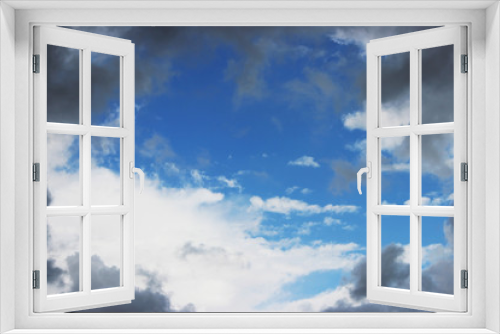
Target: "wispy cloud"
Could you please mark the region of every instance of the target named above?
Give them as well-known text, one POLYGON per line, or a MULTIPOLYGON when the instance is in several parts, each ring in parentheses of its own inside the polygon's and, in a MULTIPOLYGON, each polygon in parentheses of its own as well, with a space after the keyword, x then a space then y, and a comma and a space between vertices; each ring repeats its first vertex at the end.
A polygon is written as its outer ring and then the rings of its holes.
POLYGON ((341 225, 342 223, 343 222, 339 219, 335 219, 331 217, 325 217, 323 221, 325 225, 329 226, 334 225, 341 225))
POLYGON ((314 159, 314 157, 308 156, 302 156, 302 157, 295 159, 297 160, 290 161, 289 160, 288 165, 298 166, 305 167, 319 168, 320 166, 314 159))
POLYGON ((163 136, 159 134, 155 133, 149 138, 145 140, 138 150, 141 155, 148 158, 154 158, 155 160, 163 162, 166 159, 175 157, 176 155, 171 145, 169 140, 163 136))
POLYGON ((297 190, 301 188, 297 186, 294 186, 287 188, 285 191, 286 194, 289 195, 293 193, 297 190))
POLYGON ((267 212, 278 213, 288 215, 292 213, 311 215, 312 214, 317 214, 329 212, 338 213, 352 213, 358 210, 358 206, 348 205, 334 205, 330 204, 323 206, 312 204, 312 205, 300 200, 291 199, 287 197, 275 197, 264 200, 258 196, 250 197, 251 209, 267 212))
POLYGON ((217 179, 219 181, 226 185, 229 188, 235 188, 239 190, 240 192, 244 189, 243 188, 236 179, 228 179, 227 177, 223 176, 218 176, 217 179))
POLYGON ((296 192, 296 191, 301 193, 304 195, 306 195, 312 193, 312 190, 308 188, 301 188, 297 186, 293 186, 286 189, 285 192, 287 195, 291 195, 292 193, 296 192))
POLYGON ((194 169, 190 171, 190 174, 195 184, 199 185, 203 185, 204 180, 208 178, 203 172, 196 169, 194 169))
POLYGON ((309 235, 311 232, 311 228, 319 224, 315 222, 306 222, 301 225, 297 231, 298 234, 301 235, 309 235))

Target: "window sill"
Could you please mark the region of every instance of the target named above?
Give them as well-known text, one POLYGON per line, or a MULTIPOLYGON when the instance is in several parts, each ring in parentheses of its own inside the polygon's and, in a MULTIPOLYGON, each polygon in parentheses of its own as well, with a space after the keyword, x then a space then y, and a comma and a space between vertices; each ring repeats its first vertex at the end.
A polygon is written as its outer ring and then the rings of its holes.
POLYGON ((120 329, 110 329, 106 330, 100 329, 57 329, 53 330, 47 329, 42 330, 38 329, 19 329, 6 332, 5 334, 84 334, 119 334, 175 334, 230 334, 235 333, 254 334, 276 334, 280 333, 300 334, 304 333, 317 334, 374 334, 378 333, 391 334, 453 334, 477 334, 496 333, 486 329, 152 329, 148 330, 130 329, 126 330, 120 329))

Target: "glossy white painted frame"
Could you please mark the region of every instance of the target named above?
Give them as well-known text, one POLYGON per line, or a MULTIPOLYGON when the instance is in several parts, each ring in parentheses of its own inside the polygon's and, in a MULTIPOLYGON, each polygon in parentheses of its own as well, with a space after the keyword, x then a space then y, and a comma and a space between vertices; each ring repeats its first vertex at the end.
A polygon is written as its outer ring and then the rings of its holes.
POLYGON ((467 308, 466 302, 467 290, 461 288, 460 271, 467 269, 467 182, 462 182, 460 177, 461 163, 467 161, 467 129, 466 125, 467 107, 467 74, 461 72, 461 54, 467 54, 466 41, 466 27, 456 26, 432 29, 370 41, 367 46, 367 161, 372 163, 372 178, 367 180, 367 297, 371 302, 433 311, 437 310, 464 312, 467 308), (421 124, 421 50, 446 45, 454 45, 454 123, 421 124), (421 221, 421 216, 443 216, 454 217, 454 295, 430 293, 421 291, 422 266, 421 221), (421 134, 454 133, 454 207, 434 206, 422 206, 420 202, 422 173, 421 168, 421 134), (402 52, 410 52, 410 126, 381 128, 381 57, 402 52), (381 286, 382 269, 381 264, 381 233, 382 215, 407 215, 410 219, 410 290, 390 288, 381 286), (380 139, 386 137, 394 137, 396 134, 410 136, 410 205, 381 205, 381 154, 380 139))
MULTIPOLYGON (((498 149, 498 122, 488 122, 489 132, 485 133, 485 106, 489 105, 492 118, 498 121, 498 92, 499 85, 498 78, 498 9, 496 4, 488 9, 486 18, 484 9, 458 10, 454 9, 438 10, 414 9, 428 6, 434 8, 456 8, 465 2, 419 2, 397 5, 412 9, 382 10, 394 6, 395 2, 374 2, 366 3, 351 1, 342 3, 342 8, 362 7, 356 10, 336 9, 334 0, 326 8, 304 1, 300 4, 284 5, 279 9, 265 3, 247 5, 245 10, 229 10, 220 2, 209 10, 203 10, 201 5, 185 1, 186 6, 193 9, 178 9, 172 5, 170 10, 118 10, 107 2, 114 11, 70 10, 42 11, 36 10, 16 12, 16 88, 3 86, 3 92, 16 93, 16 238, 16 268, 0 273, 4 283, 15 269, 17 279, 15 299, 8 299, 16 308, 16 333, 39 333, 38 328, 53 328, 47 332, 71 333, 70 328, 94 327, 84 332, 133 333, 227 333, 231 332, 282 333, 410 333, 492 333, 485 328, 500 329, 498 318, 498 228, 493 226, 489 219, 498 216, 498 207, 487 206, 488 220, 485 215, 485 189, 489 191, 488 199, 497 204, 499 179, 497 175, 490 176, 489 183, 484 183, 485 148, 498 149), (474 67, 472 82, 473 111, 469 118, 469 127, 472 131, 471 152, 473 156, 471 173, 474 180, 469 191, 473 194, 470 213, 474 222, 474 232, 470 241, 472 271, 469 303, 474 311, 465 315, 439 314, 426 316, 399 314, 268 314, 225 314, 198 315, 182 314, 132 316, 114 315, 69 318, 55 314, 41 317, 29 314, 29 285, 28 236, 30 218, 28 193, 30 188, 28 158, 30 137, 29 66, 29 23, 40 23, 142 25, 163 25, 167 24, 188 25, 272 24, 277 25, 346 25, 363 24, 368 25, 435 24, 471 24, 472 52, 471 62, 474 67), (127 330, 122 328, 138 328, 138 326, 157 329, 127 330), (491 242, 484 243, 485 231, 494 232, 487 234, 491 242), (485 58, 491 69, 485 73, 485 58), (486 257, 489 274, 484 275, 486 257), (191 328, 191 330, 178 330, 174 328, 191 328), (96 328, 110 328, 109 332, 96 328), (490 85, 485 88, 485 77, 490 85), (488 50, 485 54, 485 43, 488 50)), ((86 7, 101 6, 103 2, 85 2, 86 7)), ((477 2, 467 2, 467 8, 481 8, 477 2)), ((51 2, 48 7, 69 6, 68 1, 63 4, 51 2)), ((493 163, 498 160, 498 152, 489 155, 493 163)), ((138 7, 137 2, 128 2, 123 5, 138 7)), ((492 171, 497 169, 498 164, 491 164, 492 171)), ((39 1, 40 6, 48 5, 39 1)), ((3 226, 10 222, 2 221, 3 226)))
POLYGON ((34 136, 33 159, 40 164, 40 181, 33 184, 34 202, 34 270, 40 270, 40 289, 33 289, 34 299, 34 312, 71 311, 127 303, 134 299, 135 290, 134 235, 134 180, 128 177, 129 162, 133 161, 135 149, 134 134, 134 45, 130 41, 57 27, 43 26, 34 26, 34 54, 40 54, 40 73, 33 74, 34 94, 34 136), (47 218, 56 216, 77 216, 81 217, 80 242, 80 292, 48 295, 46 266, 47 260, 47 218), (47 122, 47 45, 53 45, 80 50, 80 125, 47 122), (79 206, 63 207, 47 207, 47 182, 46 178, 47 164, 47 135, 52 133, 78 135, 80 143, 80 162, 81 202, 79 206), (120 287, 95 290, 91 290, 91 241, 92 215, 121 215, 120 241, 121 245, 120 287), (97 52, 120 56, 120 128, 91 126, 91 52, 97 52), (121 204, 110 206, 91 206, 91 140, 92 136, 116 137, 120 138, 121 204))

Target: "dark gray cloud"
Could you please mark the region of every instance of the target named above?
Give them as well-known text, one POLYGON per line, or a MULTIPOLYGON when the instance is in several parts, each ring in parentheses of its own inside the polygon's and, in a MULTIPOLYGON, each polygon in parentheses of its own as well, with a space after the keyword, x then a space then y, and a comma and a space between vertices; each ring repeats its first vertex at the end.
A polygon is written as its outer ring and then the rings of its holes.
MULTIPOLYGON (((355 53, 332 55, 318 46, 326 40, 330 40, 334 43, 357 46, 359 53, 364 53, 365 45, 370 40, 431 28, 433 27, 71 27, 79 30, 128 39, 136 44, 136 96, 141 97, 168 92, 169 83, 176 75, 183 75, 172 70, 173 62, 184 62, 195 66, 214 57, 216 52, 205 52, 203 57, 198 56, 202 49, 216 50, 221 47, 230 49, 235 55, 227 64, 225 72, 220 75, 235 83, 235 99, 239 101, 244 98, 259 99, 269 96, 276 98, 278 86, 274 88, 271 96, 266 74, 274 64, 278 64, 285 58, 307 57, 315 67, 304 70, 303 79, 296 78, 285 85, 286 97, 296 104, 298 96, 309 100, 311 108, 307 112, 318 110, 343 112, 345 106, 357 100, 363 105, 366 95, 366 72, 364 66, 359 66, 355 53), (350 81, 343 79, 346 75, 356 79, 353 87, 346 84, 350 81), (307 39, 308 46, 300 45, 303 39, 307 39), (317 59, 323 59, 327 62, 318 62, 317 59)), ((390 102, 400 99, 408 89, 409 79, 408 57, 393 55, 383 68, 384 87, 383 94, 384 101, 390 102)), ((105 110, 107 99, 116 89, 116 77, 111 62, 95 63, 97 70, 92 76, 93 92, 101 92, 96 100, 92 99, 93 109, 105 110)), ((423 77, 428 83, 424 88, 433 93, 438 86, 447 72, 443 66, 432 64, 424 68, 423 77), (433 69, 437 66, 439 71, 433 69)), ((424 97, 424 107, 434 102, 446 105, 443 99, 435 98, 426 93, 424 97)), ((70 98, 68 92, 58 89, 59 97, 63 92, 67 99, 53 99, 57 101, 75 102, 74 89, 70 98)), ((66 82, 76 76, 66 71, 56 71, 58 77, 65 76, 60 82, 66 82)), ((424 59, 439 59, 440 50, 434 50, 424 53, 424 59)), ((53 64, 63 63, 64 58, 60 57, 53 64)), ((62 88, 66 90, 75 85, 68 85, 62 88)), ((447 109, 441 106, 437 112, 447 109)), ((61 112, 69 108, 60 108, 61 112)))
MULTIPOLYGON (((146 287, 143 289, 135 287, 135 298, 131 303, 121 305, 91 309, 78 312, 85 313, 138 313, 142 312, 146 313, 169 312, 196 312, 194 304, 188 304, 179 309, 172 307, 169 297, 162 290, 163 282, 157 274, 138 267, 135 274, 146 279, 146 287)), ((79 291, 79 253, 76 253, 66 258, 68 269, 67 271, 56 266, 55 261, 51 258, 47 263, 48 277, 48 284, 60 286, 64 284, 63 276, 69 274, 72 284, 68 292, 79 291)), ((91 263, 91 269, 92 289, 96 289, 119 286, 119 270, 116 266, 107 267, 99 256, 93 255, 91 263)))
MULTIPOLYGON (((422 123, 446 122, 453 121, 453 69, 454 65, 453 54, 453 46, 444 46, 436 48, 424 49, 422 53, 422 106, 423 112, 422 123)), ((399 104, 403 100, 408 99, 409 81, 409 53, 401 53, 382 57, 382 102, 399 104)), ((433 27, 338 27, 335 34, 337 41, 354 44, 364 51, 364 46, 369 40, 429 29, 433 27)), ((366 70, 359 72, 356 82, 361 93, 360 100, 366 101, 366 70)))
POLYGON ((131 40, 136 46, 136 93, 138 97, 154 94, 165 93, 171 79, 178 75, 183 75, 172 70, 172 61, 186 62, 193 66, 211 58, 214 54, 204 54, 204 57, 199 57, 202 48, 207 46, 214 51, 222 45, 228 46, 241 57, 229 61, 225 73, 221 73, 221 76, 236 83, 236 98, 260 98, 264 95, 266 86, 263 74, 269 58, 266 50, 273 45, 266 44, 279 29, 262 27, 103 27, 72 27, 75 29, 127 39, 131 40), (266 39, 259 39, 259 34, 266 37, 266 39))
MULTIPOLYGON (((334 305, 323 310, 323 312, 416 312, 412 309, 389 306, 366 302, 366 289, 367 285, 366 280, 366 257, 362 257, 354 267, 349 276, 343 277, 342 285, 353 284, 349 289, 350 297, 356 302, 362 303, 356 306, 346 300, 341 300, 334 305)), ((394 260, 404 251, 402 247, 395 245, 390 245, 383 249, 382 253, 383 263, 385 260, 385 270, 382 271, 382 284, 385 286, 401 286, 409 278, 402 274, 406 270, 406 266, 394 260)))
MULTIPOLYGON (((450 294, 453 294, 453 278, 454 268, 453 257, 446 257, 432 264, 423 270, 422 275, 422 291, 450 294)), ((450 217, 444 221, 443 227, 443 231, 446 242, 444 246, 453 253, 454 247, 454 218, 450 217)))
POLYGON ((47 280, 48 284, 60 287, 64 286, 64 282, 62 278, 62 276, 65 272, 64 270, 56 266, 55 261, 55 259, 48 258, 47 263, 47 280))
MULTIPOLYGON (((354 45, 359 49, 359 52, 364 58, 365 54, 366 44, 371 40, 424 30, 436 27, 404 27, 335 27, 331 34, 332 39, 339 44, 354 45)), ((402 55, 398 56, 396 55, 385 61, 383 72, 384 82, 387 81, 384 85, 386 88, 383 94, 385 102, 390 102, 402 96, 407 90, 409 82, 409 72, 405 71, 408 66, 406 57, 402 55)), ((355 82, 358 89, 360 101, 366 101, 366 65, 358 72, 352 74, 356 76, 355 82)))
POLYGON ((75 253, 67 257, 66 260, 69 275, 72 283, 70 291, 80 291, 80 260, 80 256, 79 252, 75 252, 75 253))
POLYGON ((47 260, 47 264, 46 268, 47 272, 47 282, 49 286, 49 291, 52 291, 52 293, 71 292, 75 292, 79 291, 79 268, 78 264, 79 258, 79 254, 75 253, 74 255, 68 256, 66 260, 68 265, 72 265, 66 270, 56 265, 56 259, 49 256, 47 260))
POLYGON ((78 291, 78 286, 76 291, 75 289, 74 291, 73 284, 69 285, 69 287, 65 279, 69 275, 68 271, 58 267, 56 263, 56 259, 52 257, 55 252, 51 230, 51 225, 47 223, 47 254, 48 256, 46 265, 47 275, 47 281, 48 285, 53 289, 50 290, 58 291, 71 292, 78 291))
POLYGON ((445 259, 434 263, 431 265, 422 272, 422 290, 427 292, 431 292, 449 294, 453 294, 453 276, 454 268, 452 259, 445 259))
MULTIPOLYGON (((334 305, 325 309, 324 312, 412 312, 416 310, 368 303, 365 302, 366 297, 367 277, 366 257, 362 257, 347 277, 343 277, 341 285, 350 285, 349 290, 350 298, 355 302, 360 304, 355 306, 347 300, 341 300, 334 305)), ((382 249, 382 286, 409 289, 409 264, 397 260, 404 252, 403 246, 398 244, 390 244, 382 249)), ((449 294, 453 294, 453 257, 444 257, 431 264, 422 271, 422 291, 449 294)), ((453 218, 448 218, 443 225, 443 230, 446 241, 444 247, 453 250, 453 236, 454 222, 453 218)))
MULTIPOLYGON (((195 64, 205 59, 209 60, 214 54, 206 54, 201 58, 199 53, 203 46, 213 50, 223 46, 229 48, 239 56, 229 61, 224 76, 236 83, 236 98, 262 98, 266 93, 268 87, 265 74, 272 62, 277 63, 288 57, 309 57, 313 59, 326 55, 318 50, 307 48, 299 43, 305 37, 309 43, 318 43, 328 39, 344 44, 351 43, 363 49, 365 44, 369 39, 385 37, 428 28, 430 27, 71 27, 80 30, 132 40, 136 45, 136 58, 141 60, 136 62, 136 91, 139 96, 156 92, 164 92, 165 86, 172 77, 180 74, 172 71, 171 64, 172 60, 188 62, 195 64)), ((323 92, 329 94, 331 90, 323 92)), ((366 85, 362 85, 363 91, 366 85)))
POLYGON ((393 102, 396 100, 408 100, 408 106, 409 104, 409 95, 410 73, 410 59, 409 52, 405 52, 403 53, 383 56, 381 62, 381 102, 384 104, 393 102))
MULTIPOLYGON (((402 246, 394 244, 390 244, 383 249, 382 254, 382 286, 402 288, 409 288, 409 264, 397 261, 397 259, 404 251, 402 246)), ((359 301, 366 298, 366 258, 362 258, 359 262, 353 269, 349 277, 345 279, 345 282, 354 283, 354 287, 350 291, 350 295, 354 300, 359 301)))
POLYGON ((120 96, 120 59, 118 56, 102 54, 93 52, 91 58, 91 123, 94 125, 105 125, 105 123, 111 123, 115 126, 119 125, 119 115, 112 110, 118 108, 120 96))
MULTIPOLYGON (((83 313, 150 313, 173 312, 195 312, 196 310, 194 304, 188 304, 180 309, 175 309, 171 304, 170 298, 165 294, 163 293, 162 288, 163 283, 160 279, 157 274, 138 267, 136 270, 136 275, 146 278, 146 288, 142 289, 136 287, 135 292, 135 297, 131 303, 127 304, 91 309, 84 311, 80 311, 83 313)), ((101 271, 97 273, 100 275, 109 275, 109 268, 100 267, 101 271)))
MULTIPOLYGON (((171 312, 175 312, 168 297, 161 291, 162 283, 156 274, 152 273, 138 267, 136 274, 147 278, 147 287, 144 289, 135 288, 135 299, 129 304, 125 304, 107 307, 97 308, 81 311, 83 313, 150 313, 171 312)), ((186 308, 191 308, 193 312, 195 307, 190 304, 186 308)))
POLYGON ((79 106, 80 102, 79 97, 79 50, 50 45, 47 45, 47 121, 52 122, 68 123, 79 124, 79 106))
POLYGON ((92 255, 91 260, 91 289, 100 289, 116 287, 120 287, 120 269, 115 266, 106 266, 100 257, 96 255, 92 255))
POLYGON ((453 45, 422 50, 422 123, 452 122, 454 119, 453 115, 454 105, 454 77, 453 70, 454 66, 459 66, 459 64, 455 64, 453 57, 453 45))
POLYGON ((392 243, 383 248, 381 262, 381 285, 387 287, 391 287, 405 289, 409 289, 410 287, 409 279, 410 273, 410 268, 409 263, 404 263, 398 260, 404 253, 404 248, 400 245, 392 243))

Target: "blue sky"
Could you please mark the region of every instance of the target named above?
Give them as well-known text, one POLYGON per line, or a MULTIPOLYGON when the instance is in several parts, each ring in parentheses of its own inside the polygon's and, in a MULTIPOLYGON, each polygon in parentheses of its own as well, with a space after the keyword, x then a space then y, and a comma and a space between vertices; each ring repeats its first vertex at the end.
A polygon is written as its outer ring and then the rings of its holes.
MULTIPOLYGON (((232 226, 248 219, 257 224, 244 229, 244 242, 268 245, 257 261, 268 262, 269 267, 280 266, 271 250, 278 249, 281 255, 306 250, 312 254, 308 261, 315 261, 314 251, 342 245, 345 265, 331 264, 304 271, 283 272, 276 292, 241 306, 245 311, 339 311, 337 296, 345 288, 352 311, 392 311, 397 309, 371 307, 354 292, 363 265, 366 241, 366 198, 356 192, 355 173, 365 165, 366 135, 364 122, 366 61, 363 47, 369 40, 423 29, 415 27, 83 27, 78 29, 129 39, 136 45, 136 165, 144 170, 148 179, 146 191, 157 196, 150 201, 176 194, 181 197, 194 194, 211 198, 196 206, 196 212, 210 217, 214 211, 232 226), (329 303, 315 304, 326 293, 333 294, 329 303)), ((139 233, 137 246, 138 280, 147 282, 135 294, 149 291, 158 279, 164 311, 233 311, 234 305, 179 297, 185 292, 174 289, 175 266, 148 263, 148 240, 139 233)), ((427 140, 424 155, 423 201, 430 204, 450 203, 449 161, 452 156, 452 137, 427 140)), ((116 125, 117 107, 117 62, 114 56, 93 55, 92 124, 116 125)), ((409 199, 408 141, 402 137, 383 144, 382 201, 391 204, 402 204, 409 199)), ((173 254, 185 262, 193 254, 203 257, 204 266, 209 262, 218 270, 225 271, 219 257, 248 261, 244 265, 255 266, 237 246, 228 247, 217 237, 193 237, 187 232, 183 246, 175 249, 173 254)), ((402 126, 406 93, 407 60, 400 58, 387 62, 387 94, 383 97, 387 118, 402 126)), ((409 241, 409 226, 404 223, 409 217, 383 217, 382 246, 394 245, 400 273, 405 271, 404 250, 409 241)), ((117 175, 117 145, 108 140, 93 140, 96 174, 108 172, 117 175)), ((439 261, 450 258, 443 255, 448 244, 445 229, 451 225, 443 218, 430 219, 426 226, 432 233, 423 246, 441 245, 439 261)), ((75 122, 60 115, 56 105, 51 110, 49 102, 49 120, 75 122)), ((405 287, 405 277, 391 281, 390 286, 405 287)), ((194 270, 184 278, 196 282, 198 271, 194 270)), ((140 311, 141 295, 132 311, 140 311)), ((235 284, 220 291, 239 290, 235 284)), ((137 219, 138 230, 147 222, 137 219)), ((52 195, 56 204, 58 192, 54 190, 52 195)), ((431 268, 434 262, 429 260, 425 268, 431 268)), ((428 85, 437 84, 431 76, 428 85)), ((191 223, 179 221, 179 226, 191 223)))

